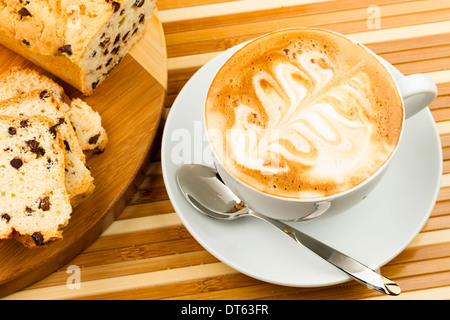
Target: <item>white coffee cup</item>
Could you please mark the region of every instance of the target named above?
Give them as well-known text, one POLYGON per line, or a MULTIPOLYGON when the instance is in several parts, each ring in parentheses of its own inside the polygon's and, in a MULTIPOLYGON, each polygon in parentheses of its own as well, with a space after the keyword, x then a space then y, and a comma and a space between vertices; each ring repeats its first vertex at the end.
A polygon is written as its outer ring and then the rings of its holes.
POLYGON ((437 89, 433 80, 427 74, 415 74, 396 78, 386 66, 384 61, 369 49, 360 43, 336 32, 331 32, 337 35, 351 40, 357 45, 362 47, 379 61, 389 73, 396 85, 398 92, 402 98, 403 110, 403 118, 399 140, 394 150, 385 163, 366 179, 357 185, 347 190, 327 196, 317 198, 290 198, 278 196, 262 192, 243 182, 230 173, 219 159, 211 143, 209 143, 212 150, 214 163, 224 183, 244 202, 252 209, 265 215, 277 219, 287 221, 298 221, 311 219, 319 216, 326 212, 338 213, 347 210, 361 201, 370 193, 382 178, 396 153, 399 145, 402 140, 404 128, 407 124, 406 120, 429 105, 437 97, 437 89))

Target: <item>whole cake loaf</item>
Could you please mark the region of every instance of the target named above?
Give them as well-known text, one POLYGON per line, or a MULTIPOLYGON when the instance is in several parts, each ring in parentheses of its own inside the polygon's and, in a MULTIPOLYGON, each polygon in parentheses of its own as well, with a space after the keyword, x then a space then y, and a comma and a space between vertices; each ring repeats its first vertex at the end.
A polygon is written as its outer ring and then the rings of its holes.
POLYGON ((157 0, 28 0, 0 0, 0 43, 50 72, 61 79, 78 89, 86 95, 90 95, 102 82, 143 34, 157 0))
POLYGON ((0 192, 2 201, 0 201, 0 239, 15 238, 27 246, 39 246, 62 237, 61 229, 68 223, 72 210, 66 189, 65 176, 65 162, 64 143, 58 129, 52 131, 53 121, 43 116, 10 116, 0 115, 0 147, 2 151, 0 155, 0 192))

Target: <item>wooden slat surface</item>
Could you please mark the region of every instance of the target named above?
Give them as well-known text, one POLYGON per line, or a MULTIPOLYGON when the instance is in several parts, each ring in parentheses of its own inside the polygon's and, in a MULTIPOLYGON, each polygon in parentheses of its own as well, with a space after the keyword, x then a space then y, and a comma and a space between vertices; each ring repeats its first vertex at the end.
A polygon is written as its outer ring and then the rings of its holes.
POLYGON ((211 0, 159 0, 158 7, 166 38, 168 62, 168 93, 165 105, 167 115, 175 98, 188 79, 204 64, 219 53, 236 44, 272 30, 295 26, 315 26, 329 29, 349 35, 359 40, 406 74, 421 72, 429 74, 437 83, 439 96, 430 106, 441 138, 444 160, 441 188, 436 205, 423 229, 405 250, 382 268, 383 274, 395 280, 401 286, 403 293, 398 297, 387 297, 353 282, 322 288, 295 288, 269 284, 244 275, 223 264, 202 248, 183 226, 172 206, 164 186, 161 169, 159 145, 155 146, 152 163, 146 169, 146 177, 121 215, 99 239, 66 266, 42 280, 5 298, 16 299, 293 299, 450 299, 450 2, 446 0, 408 1, 404 0, 341 0, 337 1, 289 0, 272 1, 254 0, 231 1, 211 0), (368 29, 368 6, 377 5, 381 13, 381 29, 368 29), (71 274, 66 271, 71 264, 81 269, 81 289, 68 289, 67 282, 71 274))

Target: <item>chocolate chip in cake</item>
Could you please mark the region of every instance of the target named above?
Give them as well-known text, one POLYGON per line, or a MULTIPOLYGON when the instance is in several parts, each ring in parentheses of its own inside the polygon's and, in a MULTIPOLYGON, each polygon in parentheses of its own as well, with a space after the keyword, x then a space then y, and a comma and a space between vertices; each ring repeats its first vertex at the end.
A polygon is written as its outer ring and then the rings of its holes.
POLYGON ((49 159, 48 157, 47 162, 45 165, 47 169, 51 169, 54 164, 53 160, 50 158, 49 159))
POLYGON ((142 13, 139 17, 139 23, 143 23, 145 20, 145 15, 143 14, 142 13))
POLYGON ((138 8, 142 7, 145 2, 145 0, 136 0, 136 3, 135 1, 134 6, 138 7, 138 8))
POLYGON ((105 66, 109 66, 109 65, 112 61, 113 58, 110 58, 105 65, 105 66))
POLYGON ((112 54, 116 55, 118 52, 120 48, 120 45, 114 48, 113 49, 111 52, 112 54))
POLYGON ((44 239, 43 235, 39 232, 35 232, 32 234, 32 238, 37 246, 41 246, 44 245, 44 239))
POLYGON ((49 128, 49 131, 54 139, 56 138, 57 132, 57 127, 58 125, 59 124, 55 125, 49 128))
POLYGON ((25 39, 23 39, 22 42, 23 43, 27 46, 30 46, 30 42, 25 39))
POLYGON ((65 150, 70 152, 71 150, 69 143, 65 140, 64 139, 65 150))
POLYGON ((73 54, 72 49, 70 44, 68 44, 63 46, 58 49, 59 52, 68 54, 69 56, 73 54))
POLYGON ((9 127, 8 129, 8 133, 11 135, 16 135, 17 131, 18 130, 14 127, 9 127))
POLYGON ((27 128, 29 125, 29 121, 27 120, 24 120, 20 121, 20 124, 21 128, 27 128))
POLYGON ((49 98, 50 97, 50 93, 46 90, 42 90, 44 91, 41 91, 39 95, 41 99, 49 98))
POLYGON ((27 146, 31 149, 32 152, 37 154, 38 152, 39 154, 39 146, 40 146, 38 141, 34 140, 30 140, 26 141, 27 146))
POLYGON ((122 41, 125 41, 129 34, 131 32, 129 31, 126 33, 125 34, 122 38, 122 41))
POLYGON ((27 9, 24 7, 23 7, 17 12, 20 14, 21 18, 28 16, 30 17, 32 16, 28 9, 27 9))
POLYGON ((50 210, 50 203, 49 198, 50 197, 46 196, 41 199, 40 200, 39 205, 39 209, 44 210, 42 211, 46 211, 50 210))
POLYGON ((112 2, 113 11, 114 13, 118 11, 120 8, 120 3, 118 2, 114 2, 116 1, 112 2))
POLYGON ((11 218, 7 213, 3 213, 1 216, 1 218, 7 222, 9 222, 11 218))
POLYGON ((36 210, 34 210, 31 208, 27 206, 25 209, 25 211, 27 214, 27 216, 29 216, 36 210))
POLYGON ((121 34, 119 33, 116 37, 113 44, 115 45, 116 44, 120 41, 121 34))
POLYGON ((109 38, 105 38, 105 40, 104 40, 99 43, 100 47, 105 48, 106 45, 110 42, 110 38, 108 37, 109 38))
POLYGON ((10 161, 11 166, 15 168, 16 169, 18 169, 23 165, 23 161, 19 158, 15 158, 10 161))
POLYGON ((92 89, 96 89, 97 85, 98 85, 100 80, 98 80, 92 83, 92 89))
POLYGON ((95 144, 97 143, 100 136, 100 134, 98 134, 93 136, 89 139, 88 143, 89 141, 89 144, 95 144))
POLYGON ((35 140, 30 140, 26 141, 27 146, 32 150, 30 151, 34 153, 38 156, 37 157, 45 155, 45 150, 41 147, 40 146, 39 142, 35 140))
POLYGON ((63 118, 59 118, 57 123, 51 127, 50 126, 49 132, 52 134, 53 138, 56 138, 56 132, 57 132, 56 130, 58 126, 66 123, 65 119, 63 118))

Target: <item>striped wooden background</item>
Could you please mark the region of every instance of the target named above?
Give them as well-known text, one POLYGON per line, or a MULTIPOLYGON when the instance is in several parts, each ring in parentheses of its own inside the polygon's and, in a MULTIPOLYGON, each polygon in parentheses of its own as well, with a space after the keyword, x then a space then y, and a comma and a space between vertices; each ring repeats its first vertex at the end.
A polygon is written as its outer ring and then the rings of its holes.
POLYGON ((365 44, 405 74, 421 72, 429 74, 437 83, 439 95, 430 107, 441 137, 444 158, 441 190, 435 207, 422 231, 402 253, 381 269, 382 273, 396 281, 404 292, 398 297, 387 297, 353 282, 324 288, 294 288, 268 284, 241 274, 220 262, 203 249, 182 225, 168 198, 161 173, 160 155, 156 144, 153 161, 147 169, 145 179, 122 214, 98 240, 66 266, 42 280, 8 297, 14 299, 412 299, 450 299, 450 0, 407 1, 403 0, 341 0, 337 1, 317 0, 250 0, 232 1, 210 0, 159 0, 158 6, 166 37, 168 61, 168 93, 166 103, 166 115, 181 88, 197 69, 217 54, 236 44, 272 30, 294 26, 315 26, 329 29, 349 35, 365 44), (67 273, 69 264, 81 267, 81 289, 68 289, 66 284, 71 273, 67 273), (374 29, 367 21, 372 11, 368 8, 374 5, 381 11, 380 29, 374 29))

